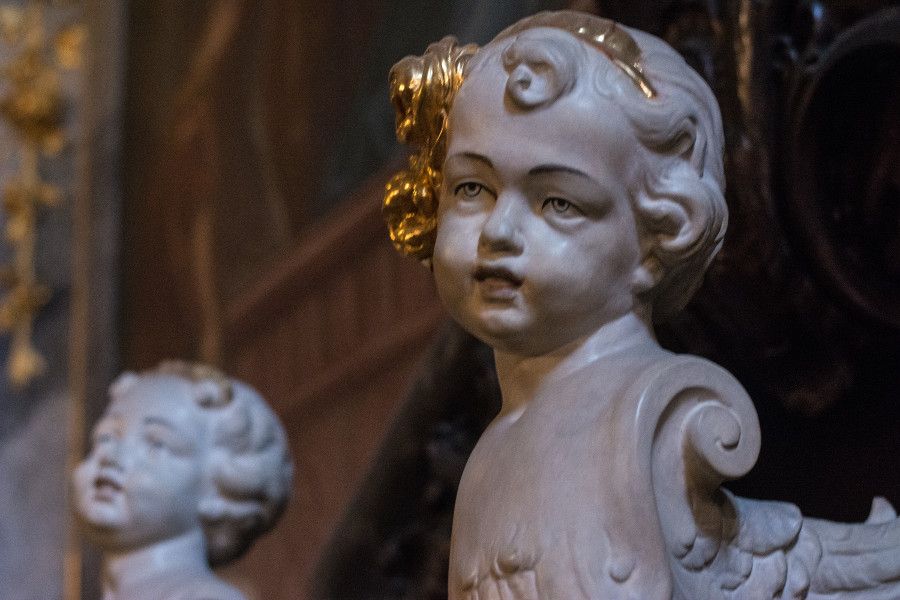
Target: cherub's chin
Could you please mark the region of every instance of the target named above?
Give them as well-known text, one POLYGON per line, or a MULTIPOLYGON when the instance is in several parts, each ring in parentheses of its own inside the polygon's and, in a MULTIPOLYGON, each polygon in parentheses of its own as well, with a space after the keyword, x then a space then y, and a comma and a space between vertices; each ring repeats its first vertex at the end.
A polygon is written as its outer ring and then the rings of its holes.
POLYGON ((484 303, 502 305, 514 302, 519 294, 519 285, 502 278, 491 277, 477 282, 477 288, 480 300, 484 303))
POLYGON ((123 524, 123 517, 121 508, 117 502, 106 499, 101 500, 91 496, 80 501, 77 512, 79 520, 86 528, 106 531, 120 528, 123 524))
POLYGON ((481 311, 477 317, 471 321, 472 326, 465 328, 476 337, 488 345, 497 350, 517 352, 523 344, 527 345, 528 335, 528 329, 522 322, 522 315, 514 309, 510 308, 495 307, 490 309, 481 311))

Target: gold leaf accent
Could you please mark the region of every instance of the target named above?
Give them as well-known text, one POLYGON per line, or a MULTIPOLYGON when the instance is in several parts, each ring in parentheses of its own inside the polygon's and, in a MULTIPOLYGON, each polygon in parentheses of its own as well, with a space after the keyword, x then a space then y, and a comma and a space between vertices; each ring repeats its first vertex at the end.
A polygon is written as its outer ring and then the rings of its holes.
POLYGON ((8 372, 10 380, 15 386, 22 387, 26 385, 35 378, 45 372, 46 368, 46 361, 36 350, 31 344, 18 347, 14 347, 11 354, 8 368, 8 372))
POLYGON ((9 217, 5 229, 5 235, 7 240, 11 243, 15 244, 20 243, 28 237, 31 229, 32 224, 31 220, 21 215, 9 217))
POLYGON ((52 157, 58 155, 61 150, 65 147, 66 139, 62 131, 58 128, 45 133, 41 140, 41 149, 45 156, 52 157))
POLYGON ((87 40, 87 30, 85 26, 80 24, 74 24, 66 27, 57 34, 54 41, 57 61, 62 68, 71 70, 82 69, 83 65, 84 48, 87 40))
POLYGON ((19 213, 25 209, 28 198, 25 190, 20 181, 16 180, 8 182, 3 191, 3 207, 6 212, 10 214, 15 214, 19 213))
POLYGON ((15 128, 28 140, 42 144, 47 137, 58 135, 58 124, 61 119, 61 111, 62 105, 59 81, 56 73, 45 69, 32 69, 27 60, 12 70, 13 90, 0 103, 0 111, 15 128))

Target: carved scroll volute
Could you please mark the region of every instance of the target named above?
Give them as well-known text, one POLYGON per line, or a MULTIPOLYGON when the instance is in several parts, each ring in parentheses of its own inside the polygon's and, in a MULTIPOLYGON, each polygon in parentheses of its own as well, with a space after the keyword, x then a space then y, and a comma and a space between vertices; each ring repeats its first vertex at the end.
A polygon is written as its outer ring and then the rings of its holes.
POLYGON ((646 462, 644 472, 652 474, 652 488, 670 561, 690 570, 702 569, 714 559, 727 526, 722 523, 726 499, 719 489, 722 482, 745 475, 756 462, 760 447, 760 430, 756 411, 749 396, 735 378, 719 366, 698 357, 682 356, 662 363, 648 372, 637 382, 639 398, 635 422, 637 453, 646 462))

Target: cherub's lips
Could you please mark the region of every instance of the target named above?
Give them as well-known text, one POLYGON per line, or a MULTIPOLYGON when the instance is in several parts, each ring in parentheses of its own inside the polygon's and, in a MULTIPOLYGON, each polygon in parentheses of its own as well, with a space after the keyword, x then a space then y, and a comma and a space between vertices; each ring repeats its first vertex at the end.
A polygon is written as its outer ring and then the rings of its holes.
POLYGON ((491 280, 496 280, 500 283, 505 283, 514 287, 519 287, 524 280, 508 268, 501 266, 494 266, 480 265, 475 270, 473 276, 476 281, 481 282, 485 282, 491 280))
POLYGON ((505 303, 514 299, 517 295, 519 289, 523 282, 522 278, 506 267, 500 266, 481 265, 474 270, 473 277, 477 283, 478 289, 483 300, 490 302, 500 301, 505 303))
POLYGON ((107 472, 102 472, 94 478, 93 486, 96 497, 101 500, 112 500, 115 496, 123 491, 124 485, 122 480, 118 475, 107 472))

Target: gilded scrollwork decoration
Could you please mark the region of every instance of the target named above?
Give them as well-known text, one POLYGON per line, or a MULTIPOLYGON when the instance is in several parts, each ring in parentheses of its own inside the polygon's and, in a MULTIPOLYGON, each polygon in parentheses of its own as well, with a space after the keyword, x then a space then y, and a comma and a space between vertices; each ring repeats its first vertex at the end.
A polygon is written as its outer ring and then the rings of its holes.
POLYGON ((24 387, 46 370, 46 362, 32 340, 33 325, 37 314, 52 296, 52 290, 39 281, 35 266, 38 244, 38 225, 42 212, 60 205, 65 191, 42 178, 42 168, 59 154, 67 142, 63 127, 66 99, 61 81, 63 71, 80 68, 85 29, 79 24, 67 24, 52 30, 47 24, 48 3, 32 1, 21 5, 0 5, 0 37, 12 56, 0 68, 3 89, 0 93, 0 117, 15 141, 15 171, 5 175, 0 183, 3 217, 3 237, 11 252, 9 263, 0 266, 0 331, 10 337, 7 377, 16 387, 24 387))

